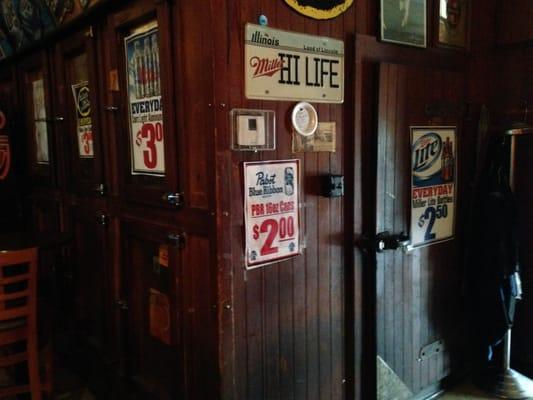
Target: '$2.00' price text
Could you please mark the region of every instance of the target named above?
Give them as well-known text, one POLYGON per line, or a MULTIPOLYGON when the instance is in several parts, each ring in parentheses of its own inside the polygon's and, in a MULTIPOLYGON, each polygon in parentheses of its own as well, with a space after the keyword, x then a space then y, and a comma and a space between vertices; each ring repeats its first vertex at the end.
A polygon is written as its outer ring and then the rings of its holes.
POLYGON ((256 223, 253 227, 253 240, 259 240, 262 234, 267 233, 266 239, 260 251, 260 255, 264 256, 277 253, 279 249, 274 244, 277 240, 281 241, 293 239, 295 232, 294 219, 293 215, 288 217, 282 217, 278 219, 269 218, 263 221, 260 226, 256 223))

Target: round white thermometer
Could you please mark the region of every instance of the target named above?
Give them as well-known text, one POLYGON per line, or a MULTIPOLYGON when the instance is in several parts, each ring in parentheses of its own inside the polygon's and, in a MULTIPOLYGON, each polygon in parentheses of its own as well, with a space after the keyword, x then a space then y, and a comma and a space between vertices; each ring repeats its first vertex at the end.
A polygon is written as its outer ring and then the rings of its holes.
POLYGON ((294 108, 292 112, 292 124, 295 130, 300 134, 304 136, 309 136, 313 134, 316 130, 318 126, 318 116, 315 108, 310 104, 306 102, 299 102, 294 108))

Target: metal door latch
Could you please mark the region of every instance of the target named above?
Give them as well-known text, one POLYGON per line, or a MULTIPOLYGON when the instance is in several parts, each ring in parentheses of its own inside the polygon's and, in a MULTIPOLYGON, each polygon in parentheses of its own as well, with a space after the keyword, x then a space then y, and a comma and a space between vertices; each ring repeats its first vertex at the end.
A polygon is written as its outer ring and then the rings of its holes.
POLYGON ((173 205, 177 208, 181 208, 183 205, 183 193, 165 193, 162 197, 162 199, 172 205, 173 205))
POLYGON ((366 252, 373 251, 380 253, 386 250, 395 250, 399 248, 406 249, 410 243, 409 236, 403 232, 399 234, 390 234, 387 230, 371 237, 367 235, 363 235, 359 241, 357 242, 357 246, 366 252))

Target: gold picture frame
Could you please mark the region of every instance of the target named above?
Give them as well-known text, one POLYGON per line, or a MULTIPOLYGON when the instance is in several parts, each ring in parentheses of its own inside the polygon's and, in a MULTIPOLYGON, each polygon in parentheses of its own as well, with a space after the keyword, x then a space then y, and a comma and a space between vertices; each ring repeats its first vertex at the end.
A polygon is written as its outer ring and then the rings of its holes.
POLYGON ((381 41, 426 48, 427 44, 427 0, 380 0, 381 41))
POLYGON ((468 23, 470 7, 469 0, 439 0, 438 17, 438 45, 442 47, 447 47, 461 49, 468 49, 468 31, 469 25, 468 23))

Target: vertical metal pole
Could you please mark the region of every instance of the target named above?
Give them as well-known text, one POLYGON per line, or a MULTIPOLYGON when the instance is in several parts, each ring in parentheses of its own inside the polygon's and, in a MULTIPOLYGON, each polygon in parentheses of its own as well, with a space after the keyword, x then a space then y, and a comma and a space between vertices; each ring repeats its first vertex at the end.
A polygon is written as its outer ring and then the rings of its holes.
MULTIPOLYGON (((512 192, 514 193, 515 189, 515 163, 516 141, 516 136, 512 135, 510 138, 510 142, 509 177, 509 184, 512 192)), ((503 370, 505 371, 510 369, 511 355, 511 333, 512 331, 510 327, 504 337, 503 360, 503 370)))
POLYGON ((507 333, 506 333, 504 338, 503 357, 503 369, 504 371, 510 369, 511 351, 511 329, 508 329, 507 333))

